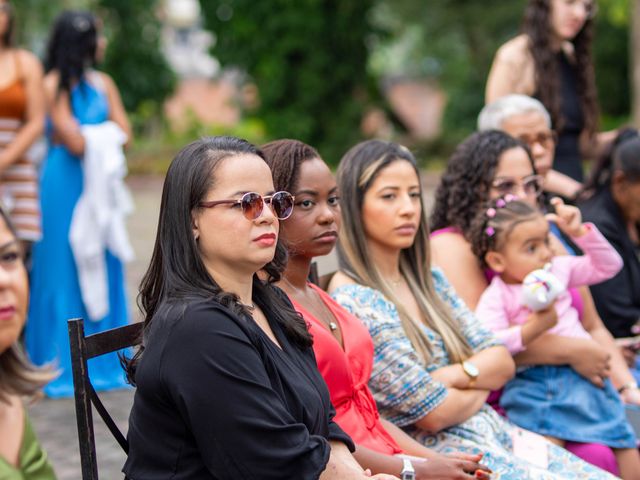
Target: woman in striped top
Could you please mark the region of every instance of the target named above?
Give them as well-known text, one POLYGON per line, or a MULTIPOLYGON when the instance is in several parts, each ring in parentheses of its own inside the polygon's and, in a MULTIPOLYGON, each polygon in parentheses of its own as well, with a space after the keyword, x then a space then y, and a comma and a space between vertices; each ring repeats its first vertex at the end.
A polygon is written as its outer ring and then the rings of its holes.
POLYGON ((0 203, 5 208, 16 228, 19 239, 26 243, 38 240, 41 235, 37 169, 29 151, 43 132, 45 112, 42 66, 33 53, 13 47, 12 37, 14 20, 11 5, 8 0, 0 0, 0 203))

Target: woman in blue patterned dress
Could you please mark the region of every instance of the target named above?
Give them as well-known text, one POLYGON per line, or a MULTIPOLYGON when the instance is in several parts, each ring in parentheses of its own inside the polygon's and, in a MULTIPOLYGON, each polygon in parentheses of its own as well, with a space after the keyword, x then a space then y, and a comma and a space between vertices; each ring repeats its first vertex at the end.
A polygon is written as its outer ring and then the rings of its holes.
POLYGON ((514 364, 507 351, 490 332, 483 328, 454 292, 441 272, 430 266, 426 217, 423 211, 420 181, 415 159, 407 149, 396 144, 374 140, 355 145, 342 159, 337 173, 343 218, 343 225, 338 247, 340 270, 332 279, 329 289, 340 304, 363 321, 374 340, 374 365, 370 385, 382 415, 404 429, 415 438, 431 448, 444 453, 456 450, 472 453, 485 452, 483 461, 502 479, 604 479, 613 477, 581 460, 537 435, 520 429, 499 416, 485 402, 490 390, 499 388, 514 374, 514 364))
MULTIPOLYGON (((109 76, 91 68, 101 55, 102 45, 96 18, 88 12, 66 11, 59 16, 54 26, 49 43, 46 64, 45 90, 50 118, 49 133, 49 149, 43 168, 41 179, 42 223, 43 239, 34 245, 31 281, 31 300, 26 332, 26 346, 31 360, 38 365, 54 362, 61 374, 58 378, 45 387, 45 393, 52 397, 73 396, 73 388, 66 320, 76 317, 89 318, 82 299, 77 269, 69 240, 69 233, 73 212, 83 189, 83 160, 85 141, 80 129, 82 125, 95 125, 112 120, 129 136, 130 128, 117 88, 109 76)), ((104 318, 85 322, 86 335, 127 324, 129 319, 122 262, 109 252, 105 250, 109 309, 104 318)), ((89 366, 93 384, 100 390, 122 387, 126 385, 116 353, 90 360, 89 366)))

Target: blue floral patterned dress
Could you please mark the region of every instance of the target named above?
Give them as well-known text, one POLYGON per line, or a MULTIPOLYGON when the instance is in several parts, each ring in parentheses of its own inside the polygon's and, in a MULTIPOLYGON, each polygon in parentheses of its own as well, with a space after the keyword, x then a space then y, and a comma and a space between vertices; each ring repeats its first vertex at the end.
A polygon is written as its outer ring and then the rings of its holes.
MULTIPOLYGON (((520 429, 500 416, 487 404, 466 421, 432 435, 412 425, 443 402, 447 395, 446 387, 431 377, 430 372, 451 364, 440 335, 427 327, 422 326, 433 347, 433 361, 425 367, 404 331, 396 307, 377 290, 359 285, 344 285, 331 293, 336 301, 362 321, 368 328, 374 343, 374 366, 369 384, 382 416, 401 427, 417 440, 430 448, 443 453, 458 451, 484 454, 483 462, 495 472, 491 479, 611 479, 615 477, 579 459, 560 447, 548 443, 548 468, 542 468, 514 455, 512 438, 520 429)), ((432 273, 436 291, 451 309, 474 353, 500 344, 494 336, 480 324, 456 294, 440 270, 433 267, 432 273)))

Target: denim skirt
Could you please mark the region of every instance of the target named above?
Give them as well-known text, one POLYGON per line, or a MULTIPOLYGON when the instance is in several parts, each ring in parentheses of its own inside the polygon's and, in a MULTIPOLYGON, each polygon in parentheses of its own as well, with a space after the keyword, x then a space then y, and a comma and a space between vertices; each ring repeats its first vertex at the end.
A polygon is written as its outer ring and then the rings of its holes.
POLYGON ((506 411, 509 419, 522 428, 541 434, 564 440, 585 443, 599 443, 614 448, 636 448, 636 436, 626 417, 624 405, 610 380, 606 380, 604 389, 594 385, 569 366, 543 366, 520 368, 514 379, 507 383, 499 403, 506 411))

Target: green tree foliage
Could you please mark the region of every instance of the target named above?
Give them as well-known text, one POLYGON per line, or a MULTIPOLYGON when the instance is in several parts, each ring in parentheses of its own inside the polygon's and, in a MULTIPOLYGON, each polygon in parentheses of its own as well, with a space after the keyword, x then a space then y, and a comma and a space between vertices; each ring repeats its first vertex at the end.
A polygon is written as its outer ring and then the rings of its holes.
POLYGON ((629 116, 631 97, 629 43, 629 28, 630 4, 629 0, 599 0, 599 11, 596 24, 596 38, 594 47, 595 71, 601 109, 605 120, 609 117, 615 117, 614 125, 608 125, 604 122, 604 127, 608 128, 619 125, 619 117, 625 117, 629 116))
POLYGON ((85 9, 97 12, 102 19, 106 35, 109 41, 104 64, 99 66, 113 77, 120 90, 127 112, 134 114, 134 125, 143 123, 153 117, 158 118, 163 101, 172 93, 175 83, 175 77, 160 50, 159 39, 159 21, 154 13, 158 0, 66 0, 58 2, 47 0, 14 0, 18 30, 18 41, 43 57, 47 37, 54 20, 63 9, 85 9))
POLYGON ((369 86, 369 79, 366 68, 368 53, 365 42, 371 30, 366 16, 374 0, 227 0, 223 2, 206 0, 201 2, 207 28, 215 32, 218 40, 213 52, 225 67, 236 66, 246 72, 259 89, 260 102, 256 112, 265 123, 269 136, 273 138, 286 137, 300 139, 318 148, 326 160, 335 163, 349 146, 360 138, 359 126, 369 86))
POLYGON ((105 25, 108 30, 109 43, 103 67, 114 79, 120 90, 125 107, 129 112, 143 114, 143 120, 160 113, 163 101, 174 91, 175 77, 159 47, 159 22, 155 14, 156 0, 98 0, 98 6, 106 11, 105 25))
MULTIPOLYGON (((386 7, 384 15, 377 15, 376 19, 388 28, 392 28, 392 40, 399 37, 408 28, 417 28, 420 33, 405 69, 411 73, 418 56, 422 59, 422 63, 430 66, 419 73, 437 78, 448 96, 443 132, 453 143, 474 129, 477 115, 484 103, 484 92, 487 76, 496 50, 502 43, 518 34, 527 0, 506 1, 502 0, 438 0, 427 4, 410 0, 379 0, 379 5, 386 7)), ((596 75, 603 115, 618 117, 628 115, 630 92, 628 72, 628 24, 629 0, 598 0, 600 10, 597 19, 594 53, 596 75)))
POLYGON ((405 70, 411 75, 435 77, 446 92, 448 99, 443 130, 453 143, 475 128, 476 117, 484 102, 484 89, 487 77, 495 52, 502 42, 517 34, 525 0, 482 0, 441 0, 425 3, 412 0, 380 0, 376 19, 386 30, 390 29, 392 41, 409 29, 419 32, 415 37, 412 52, 406 59, 405 70), (424 66, 416 72, 416 63, 424 66))

